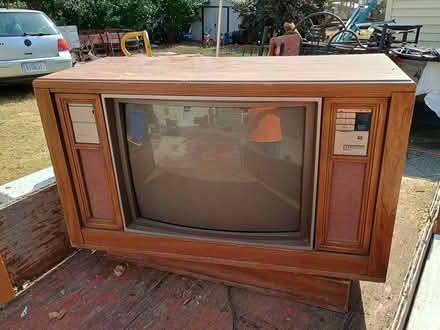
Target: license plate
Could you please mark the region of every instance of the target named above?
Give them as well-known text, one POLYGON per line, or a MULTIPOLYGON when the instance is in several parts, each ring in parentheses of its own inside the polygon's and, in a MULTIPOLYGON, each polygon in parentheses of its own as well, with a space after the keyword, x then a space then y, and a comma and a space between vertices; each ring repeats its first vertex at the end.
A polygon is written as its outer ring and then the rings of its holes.
POLYGON ((44 62, 31 62, 29 63, 24 63, 22 64, 22 68, 23 72, 28 73, 42 72, 46 72, 47 70, 46 63, 44 62))

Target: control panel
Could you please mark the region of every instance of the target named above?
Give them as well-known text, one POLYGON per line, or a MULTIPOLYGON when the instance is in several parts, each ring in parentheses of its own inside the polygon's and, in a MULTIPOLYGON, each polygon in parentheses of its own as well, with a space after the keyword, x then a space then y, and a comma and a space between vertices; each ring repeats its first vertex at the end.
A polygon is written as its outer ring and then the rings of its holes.
POLYGON ((97 128, 95 120, 93 105, 91 104, 69 104, 68 107, 71 120, 75 141, 76 143, 80 143, 99 144, 99 140, 97 128))
POLYGON ((344 155, 367 156, 368 144, 371 121, 371 109, 337 109, 336 118, 334 152, 335 155, 344 155))

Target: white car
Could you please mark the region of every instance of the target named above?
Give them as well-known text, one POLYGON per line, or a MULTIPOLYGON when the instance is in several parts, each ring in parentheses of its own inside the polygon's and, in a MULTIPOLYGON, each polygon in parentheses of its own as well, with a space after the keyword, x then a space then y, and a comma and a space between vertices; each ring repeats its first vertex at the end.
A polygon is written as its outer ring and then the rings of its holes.
POLYGON ((7 83, 17 81, 30 80, 42 75, 63 70, 72 67, 72 59, 67 43, 50 18, 40 11, 11 9, 0 9, 0 83, 7 83))

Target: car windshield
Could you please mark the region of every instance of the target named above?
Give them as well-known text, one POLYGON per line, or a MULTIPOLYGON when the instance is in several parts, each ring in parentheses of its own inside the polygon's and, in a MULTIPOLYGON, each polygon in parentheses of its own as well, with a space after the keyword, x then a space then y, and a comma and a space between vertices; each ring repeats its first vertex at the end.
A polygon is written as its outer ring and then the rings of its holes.
POLYGON ((53 35, 58 34, 56 27, 52 21, 48 17, 41 13, 37 12, 0 12, 0 37, 38 35, 53 35))

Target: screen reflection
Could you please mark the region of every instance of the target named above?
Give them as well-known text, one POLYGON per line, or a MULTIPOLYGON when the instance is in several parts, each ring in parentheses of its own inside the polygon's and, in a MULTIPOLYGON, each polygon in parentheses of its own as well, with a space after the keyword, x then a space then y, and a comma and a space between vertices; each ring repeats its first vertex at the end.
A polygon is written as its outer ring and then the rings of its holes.
POLYGON ((186 105, 143 104, 125 103, 125 126, 129 161, 140 217, 183 226, 215 230, 249 232, 290 232, 299 230, 301 204, 305 111, 305 107, 283 107, 267 105, 242 107, 210 107, 186 105))

